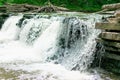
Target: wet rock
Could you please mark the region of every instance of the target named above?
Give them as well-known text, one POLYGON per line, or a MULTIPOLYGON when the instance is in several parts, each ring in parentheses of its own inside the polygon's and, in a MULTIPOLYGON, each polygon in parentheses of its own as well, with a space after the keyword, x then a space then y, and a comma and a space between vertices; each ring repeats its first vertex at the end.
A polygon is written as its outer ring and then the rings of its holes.
POLYGON ((6 12, 7 8, 6 10, 6 7, 2 6, 1 8, 0 6, 0 12, 3 12, 1 13, 6 12))
POLYGON ((17 24, 21 29, 22 25, 22 24, 25 19, 29 19, 33 18, 35 14, 31 15, 33 14, 24 14, 22 18, 20 19, 18 24, 17 24))
POLYGON ((120 60, 120 55, 116 54, 113 52, 105 52, 104 57, 105 57, 116 60, 120 60))
POLYGON ((4 22, 9 16, 9 14, 5 14, 1 13, 0 16, 0 30, 4 22))
POLYGON ((29 19, 33 18, 36 14, 24 14, 23 17, 29 19))
POLYGON ((116 42, 105 40, 103 40, 99 38, 95 40, 98 42, 100 42, 105 46, 109 46, 113 47, 118 48, 120 49, 120 42, 116 42))
MULTIPOLYGON (((108 71, 118 74, 120 74, 120 60, 111 59, 112 55, 113 56, 112 54, 110 58, 106 57, 102 58, 102 60, 101 64, 102 62, 101 67, 108 71)), ((120 58, 119 56, 118 58, 120 58)), ((117 57, 117 56, 116 55, 116 57, 117 57)))
POLYGON ((101 19, 102 22, 108 22, 107 18, 103 16, 101 19))
MULTIPOLYGON (((118 3, 116 4, 105 5, 101 8, 104 8, 102 9, 108 11, 110 10, 114 10, 115 14, 114 12, 113 16, 103 18, 102 22, 96 23, 96 29, 100 29, 102 30, 101 34, 100 34, 98 39, 95 40, 99 43, 101 43, 102 47, 103 45, 102 49, 104 49, 103 52, 100 48, 99 54, 102 54, 102 59, 99 60, 102 60, 101 65, 101 67, 108 71, 115 73, 120 74, 120 10, 117 9, 120 9, 120 3, 118 3)), ((95 48, 99 49, 98 47, 95 48)))
POLYGON ((103 39, 115 41, 118 41, 119 43, 120 39, 120 33, 114 32, 102 32, 99 37, 103 39))
POLYGON ((120 53, 120 48, 117 48, 109 46, 104 46, 104 49, 107 51, 111 52, 115 52, 120 53))

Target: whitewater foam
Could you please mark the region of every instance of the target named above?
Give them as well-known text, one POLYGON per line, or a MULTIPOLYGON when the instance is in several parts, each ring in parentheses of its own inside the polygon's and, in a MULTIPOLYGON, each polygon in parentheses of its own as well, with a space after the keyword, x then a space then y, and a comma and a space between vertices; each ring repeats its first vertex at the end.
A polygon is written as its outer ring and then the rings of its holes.
MULTIPOLYGON (((5 72, 1 72, 0 74, 4 75, 5 73, 9 73, 11 71, 13 75, 16 75, 16 77, 12 77, 7 79, 26 80, 24 79, 33 80, 101 80, 100 76, 99 76, 95 74, 91 74, 86 71, 83 73, 79 71, 84 70, 86 70, 88 65, 92 62, 93 58, 93 53, 95 46, 95 42, 94 40, 96 36, 97 35, 95 30, 93 26, 89 27, 89 25, 91 25, 94 23, 89 24, 77 18, 77 21, 86 26, 82 26, 84 27, 88 26, 91 33, 89 35, 91 36, 86 36, 87 34, 82 33, 82 39, 85 37, 83 36, 87 37, 87 42, 83 42, 87 44, 82 48, 81 49, 80 45, 75 45, 81 42, 79 38, 74 40, 75 42, 72 46, 71 50, 68 50, 69 41, 69 35, 63 34, 61 35, 61 31, 65 29, 67 29, 65 25, 67 25, 62 21, 67 18, 55 17, 48 18, 40 17, 35 17, 28 20, 26 24, 23 24, 21 28, 17 25, 16 25, 22 17, 22 15, 19 16, 12 16, 6 20, 6 21, 2 27, 2 29, 0 32, 0 70, 4 69, 5 72), (65 47, 65 52, 66 56, 60 56, 57 52, 60 47, 58 44, 59 42, 59 37, 62 37, 60 36, 65 37, 67 42, 66 44, 65 42, 66 49, 65 47), (48 62, 47 58, 56 54, 58 54, 58 59, 62 59, 63 60, 61 63, 57 64, 52 63, 52 61, 48 62), (72 71, 71 68, 73 68, 75 64, 79 64, 80 69, 74 69, 77 71, 72 71), (73 53, 75 53, 75 51, 78 52, 81 51, 82 56, 79 56, 78 53, 76 54, 72 54, 73 53), (67 51, 70 52, 68 53, 73 55, 66 55, 67 51), (86 65, 82 65, 85 63, 86 61, 86 65), (91 31, 95 31, 95 32, 91 32, 91 31), (63 27, 64 24, 64 29, 63 27), (87 60, 86 58, 87 55, 87 60)), ((78 28, 73 28, 74 33, 80 28, 76 27, 78 28)), ((79 26, 75 20, 75 23, 71 24, 71 23, 69 24, 73 26, 73 24, 79 26)), ((5 77, 1 76, 0 75, 0 79, 5 79, 5 77)), ((74 39, 76 34, 72 34, 74 39)), ((68 18, 70 19, 72 17, 67 17, 68 20, 68 18)), ((69 32, 71 30, 68 30, 68 34, 69 32)), ((81 28, 81 30, 83 29, 85 28, 81 28)), ((87 31, 86 28, 85 31, 87 31)), ((83 39, 82 42, 84 41, 83 39)))

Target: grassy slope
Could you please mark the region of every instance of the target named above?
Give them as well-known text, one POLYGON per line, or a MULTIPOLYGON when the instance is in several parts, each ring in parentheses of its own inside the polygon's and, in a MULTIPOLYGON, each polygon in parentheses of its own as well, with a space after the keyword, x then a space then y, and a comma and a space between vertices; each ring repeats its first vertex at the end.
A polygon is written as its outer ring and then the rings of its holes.
POLYGON ((120 2, 120 0, 4 0, 0 0, 0 6, 4 5, 6 3, 15 3, 19 4, 26 3, 36 5, 42 6, 47 4, 48 2, 49 1, 54 5, 59 6, 65 7, 71 10, 80 11, 88 12, 92 12, 100 10, 102 5, 105 4, 115 3, 120 2))

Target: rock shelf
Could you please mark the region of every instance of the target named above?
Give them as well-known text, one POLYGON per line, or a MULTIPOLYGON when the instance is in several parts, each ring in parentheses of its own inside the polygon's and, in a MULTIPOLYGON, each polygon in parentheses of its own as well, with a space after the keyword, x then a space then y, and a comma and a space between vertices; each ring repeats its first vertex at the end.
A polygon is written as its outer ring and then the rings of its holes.
POLYGON ((113 12, 115 12, 113 16, 112 17, 108 17, 104 19, 107 20, 102 22, 96 23, 95 27, 96 25, 96 29, 100 29, 103 31, 100 34, 98 39, 96 39, 97 42, 103 45, 104 52, 102 52, 102 56, 101 67, 108 71, 118 74, 120 74, 120 3, 117 4, 105 5, 104 4, 103 9, 107 9, 112 10, 110 9, 114 10, 112 9, 116 10, 113 12))

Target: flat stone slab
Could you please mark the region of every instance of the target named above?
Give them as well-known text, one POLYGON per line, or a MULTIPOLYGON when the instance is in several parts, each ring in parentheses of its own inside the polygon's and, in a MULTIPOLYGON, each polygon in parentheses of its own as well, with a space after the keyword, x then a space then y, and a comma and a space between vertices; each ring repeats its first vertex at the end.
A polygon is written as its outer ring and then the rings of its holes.
POLYGON ((116 41, 120 42, 120 33, 112 32, 102 32, 99 36, 100 38, 108 40, 116 41))
POLYGON ((105 14, 114 15, 115 11, 100 11, 97 13, 101 14, 105 14))
POLYGON ((119 60, 120 62, 120 55, 115 54, 113 53, 109 53, 107 51, 104 55, 104 57, 111 58, 109 59, 119 60))
POLYGON ((108 46, 104 46, 104 49, 107 51, 113 52, 120 53, 120 48, 116 48, 108 46))
POLYGON ((120 42, 116 42, 104 40, 103 39, 97 38, 96 41, 99 42, 100 42, 104 45, 113 47, 118 48, 120 48, 120 42))
POLYGON ((103 4, 102 9, 112 10, 116 10, 120 8, 120 3, 113 3, 115 4, 110 4, 104 5, 103 4))
POLYGON ((103 23, 96 23, 95 26, 96 29, 109 30, 113 30, 120 31, 120 23, 111 23, 105 22, 103 23))
POLYGON ((118 24, 116 23, 120 24, 120 17, 116 18, 107 18, 108 22, 111 23, 115 23, 118 24))

